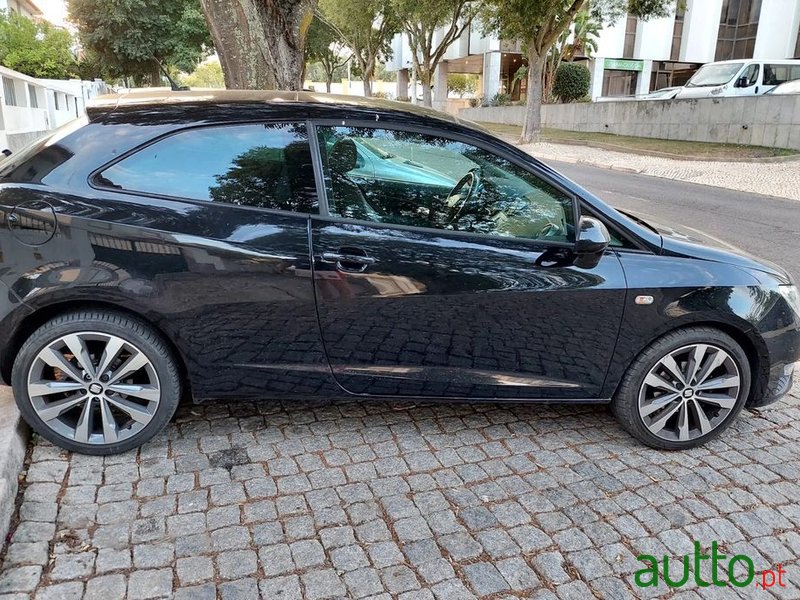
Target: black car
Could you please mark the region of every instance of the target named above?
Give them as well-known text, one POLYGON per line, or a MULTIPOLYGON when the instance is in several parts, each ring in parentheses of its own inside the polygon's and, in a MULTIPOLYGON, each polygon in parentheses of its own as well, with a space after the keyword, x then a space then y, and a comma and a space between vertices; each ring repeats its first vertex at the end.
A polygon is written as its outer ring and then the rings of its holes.
POLYGON ((678 233, 663 234, 642 220, 621 213, 535 159, 477 127, 440 113, 404 104, 316 94, 230 91, 136 94, 102 100, 82 119, 0 163, 0 374, 11 386, 24 419, 42 436, 67 449, 94 454, 118 453, 142 444, 166 426, 182 397, 196 401, 325 397, 406 398, 427 401, 487 400, 494 402, 608 402, 622 425, 643 443, 662 449, 684 449, 704 443, 722 432, 743 408, 773 403, 789 389, 800 343, 797 291, 783 269, 734 253, 701 245, 678 233))

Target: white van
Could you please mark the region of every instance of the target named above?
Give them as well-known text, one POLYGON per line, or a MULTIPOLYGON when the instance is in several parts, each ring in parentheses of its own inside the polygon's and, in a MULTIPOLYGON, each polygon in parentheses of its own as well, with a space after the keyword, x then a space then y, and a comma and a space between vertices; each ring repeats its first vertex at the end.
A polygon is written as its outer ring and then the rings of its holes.
POLYGON ((714 97, 750 96, 763 94, 780 84, 789 81, 800 79, 800 60, 778 60, 742 59, 716 62, 704 65, 696 72, 677 95, 676 99, 714 97))

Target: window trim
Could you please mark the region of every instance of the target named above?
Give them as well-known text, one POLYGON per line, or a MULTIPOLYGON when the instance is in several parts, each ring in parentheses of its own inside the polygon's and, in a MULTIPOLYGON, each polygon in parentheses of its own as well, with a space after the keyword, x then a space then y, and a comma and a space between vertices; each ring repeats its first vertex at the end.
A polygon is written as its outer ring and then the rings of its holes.
POLYGON ((577 195, 549 177, 537 166, 525 162, 503 148, 488 142, 463 130, 441 130, 427 126, 390 122, 382 122, 375 120, 318 118, 309 120, 313 128, 312 145, 316 146, 316 150, 312 150, 312 157, 319 161, 319 178, 325 199, 323 212, 323 203, 320 199, 320 214, 313 216, 323 217, 334 222, 390 228, 429 233, 464 235, 481 239, 500 240, 512 240, 518 242, 535 243, 551 247, 574 248, 577 242, 580 218, 580 202, 577 195), (569 198, 572 203, 576 239, 571 242, 560 242, 550 240, 509 236, 495 236, 483 233, 463 232, 434 228, 387 223, 379 223, 372 221, 342 217, 330 213, 321 152, 319 145, 318 127, 358 127, 425 134, 471 145, 501 157, 527 172, 531 173, 569 198))
MULTIPOLYGON (((131 156, 165 139, 188 131, 235 126, 250 125, 260 125, 272 123, 304 124, 309 132, 310 121, 306 119, 296 119, 283 118, 273 119, 215 122, 217 123, 199 123, 166 132, 126 151, 89 172, 86 183, 92 189, 103 192, 110 192, 130 196, 182 202, 202 206, 213 204, 219 206, 230 206, 240 209, 273 213, 281 215, 294 215, 306 218, 322 214, 322 198, 318 196, 320 192, 319 185, 314 185, 317 193, 318 212, 300 212, 280 209, 221 203, 216 203, 212 200, 203 200, 181 196, 175 196, 150 192, 121 189, 101 184, 97 181, 97 177, 104 171, 131 156)), ((312 157, 312 169, 316 175, 316 161, 314 157, 314 145, 309 138, 309 144, 312 157)))

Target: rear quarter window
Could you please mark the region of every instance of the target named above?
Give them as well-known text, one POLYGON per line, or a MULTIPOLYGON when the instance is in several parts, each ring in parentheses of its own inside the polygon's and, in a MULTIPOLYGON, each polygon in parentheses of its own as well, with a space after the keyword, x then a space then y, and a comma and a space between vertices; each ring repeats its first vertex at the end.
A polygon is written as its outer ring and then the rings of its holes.
POLYGON ((93 181, 96 185, 137 193, 307 213, 319 212, 308 136, 304 123, 269 123, 195 128, 174 133, 138 150, 100 172, 93 181))

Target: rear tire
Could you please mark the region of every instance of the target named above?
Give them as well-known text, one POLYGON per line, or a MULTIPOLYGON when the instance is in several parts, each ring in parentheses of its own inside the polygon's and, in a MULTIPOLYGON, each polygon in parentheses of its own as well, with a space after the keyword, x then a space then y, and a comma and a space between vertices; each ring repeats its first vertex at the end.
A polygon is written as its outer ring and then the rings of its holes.
POLYGON ((54 318, 37 329, 24 343, 15 360, 11 378, 15 399, 22 415, 32 429, 49 441, 65 449, 85 454, 102 455, 121 453, 142 445, 164 429, 176 411, 181 395, 181 382, 177 363, 166 343, 149 325, 135 318, 119 313, 93 310, 68 313, 54 318))
POLYGON ((693 327, 670 332, 651 344, 633 362, 626 373, 611 404, 612 412, 623 427, 638 440, 653 448, 669 450, 682 450, 702 445, 720 435, 738 415, 745 403, 750 389, 751 376, 750 365, 744 350, 734 339, 719 330, 708 327, 693 327))

